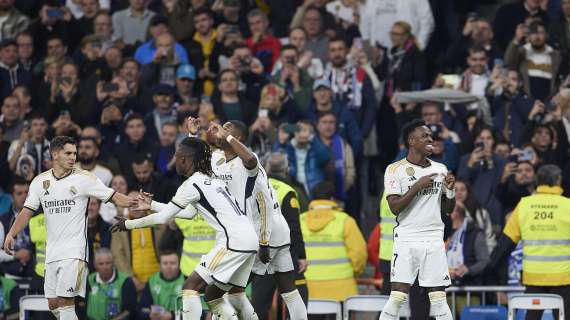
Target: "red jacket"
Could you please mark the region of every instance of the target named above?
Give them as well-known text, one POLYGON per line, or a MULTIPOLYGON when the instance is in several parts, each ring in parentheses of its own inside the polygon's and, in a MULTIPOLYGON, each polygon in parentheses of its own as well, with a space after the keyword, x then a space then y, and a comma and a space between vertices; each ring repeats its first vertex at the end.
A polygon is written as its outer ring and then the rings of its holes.
POLYGON ((252 52, 254 56, 258 58, 262 63, 266 72, 271 73, 273 66, 277 60, 280 54, 281 47, 281 43, 279 39, 268 33, 264 38, 257 43, 254 43, 252 37, 246 39, 246 43, 252 52))

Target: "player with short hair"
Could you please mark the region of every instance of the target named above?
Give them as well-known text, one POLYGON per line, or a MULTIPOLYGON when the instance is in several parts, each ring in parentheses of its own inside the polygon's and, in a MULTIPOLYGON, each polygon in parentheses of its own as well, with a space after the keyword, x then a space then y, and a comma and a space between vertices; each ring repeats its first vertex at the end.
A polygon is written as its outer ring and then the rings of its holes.
POLYGON ((149 204, 145 201, 140 201, 137 210, 150 210, 158 212, 139 219, 129 220, 117 217, 118 222, 112 226, 112 231, 124 231, 128 229, 142 228, 158 224, 163 224, 175 217, 191 218, 199 212, 216 231, 216 244, 210 252, 203 256, 200 263, 184 284, 182 295, 184 320, 196 320, 201 318, 202 310, 199 293, 206 286, 204 299, 214 314, 221 319, 238 319, 235 311, 223 298, 224 294, 233 287, 245 287, 258 249, 258 239, 251 222, 239 206, 237 199, 229 192, 225 183, 214 176, 211 165, 211 149, 203 140, 189 137, 182 140, 174 156, 177 172, 187 178, 179 188, 169 204, 164 204, 153 201, 149 204), (176 215, 186 208, 184 216, 176 215))
POLYGON ((86 283, 88 273, 87 210, 90 196, 105 202, 110 201, 121 207, 128 207, 137 201, 117 192, 102 183, 98 178, 88 171, 75 168, 75 164, 77 157, 77 148, 75 142, 72 138, 64 136, 57 136, 50 143, 50 151, 53 161, 53 168, 35 177, 31 183, 29 193, 23 208, 18 215, 12 227, 6 236, 4 248, 8 253, 12 253, 14 238, 28 223, 31 218, 42 207, 45 215, 47 236, 44 289, 49 308, 56 317, 63 320, 77 319, 75 311, 75 296, 85 297, 86 283))
POLYGON ((445 287, 451 284, 443 238, 444 225, 440 214, 450 214, 455 206, 454 177, 443 164, 427 159, 433 153, 433 140, 430 130, 422 120, 414 120, 403 127, 404 144, 409 150, 406 158, 387 166, 385 174, 385 190, 389 207, 396 216, 397 225, 394 229, 394 239, 391 274, 391 290, 390 297, 380 316, 380 320, 397 319, 400 308, 407 298, 411 286, 418 276, 420 286, 428 288, 431 308, 429 315, 437 320, 452 320, 452 315, 446 300, 445 287))

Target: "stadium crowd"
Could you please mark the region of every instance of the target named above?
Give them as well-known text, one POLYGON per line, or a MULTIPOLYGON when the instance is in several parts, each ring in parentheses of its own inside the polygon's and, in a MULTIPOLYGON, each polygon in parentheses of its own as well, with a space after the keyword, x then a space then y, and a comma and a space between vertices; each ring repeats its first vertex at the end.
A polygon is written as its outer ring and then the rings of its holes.
MULTIPOLYGON (((146 191, 159 201, 168 203, 182 180, 174 169, 173 156, 178 142, 189 134, 188 117, 199 118, 202 137, 209 125, 238 119, 249 128, 247 144, 267 165, 269 175, 278 175, 296 189, 302 213, 308 211, 311 201, 336 200, 335 209, 347 212, 359 225, 349 221, 352 238, 346 239, 355 277, 364 270, 366 257, 377 268, 382 229, 371 232, 370 221, 378 222, 385 166, 407 155, 399 133, 405 122, 421 117, 433 132, 434 144, 433 160, 443 162, 457 177, 457 207, 446 222, 453 283, 471 285, 520 284, 521 248, 515 250, 500 272, 485 272, 507 219, 522 198, 535 193, 535 173, 542 165, 553 164, 562 169, 564 196, 570 196, 570 0, 461 0, 29 0, 0 0, 0 243, 23 204, 32 178, 51 167, 49 140, 57 134, 77 138, 79 167, 96 175, 103 183, 124 194, 146 191), (371 234, 368 253, 362 237, 371 234)), ((116 215, 136 217, 134 212, 92 199, 87 212, 90 250, 90 285, 116 277, 122 282, 122 307, 135 319, 170 319, 171 314, 157 308, 159 295, 149 289, 159 278, 178 283, 182 273, 179 267, 184 238, 177 224, 113 234, 108 231, 116 215)), ((15 287, 12 279, 31 279, 31 292, 42 291, 42 241, 37 220, 18 236, 15 256, 0 251, 2 290, 15 287)), ((18 295, 3 294, 0 305, 6 314, 17 310, 18 295)), ((301 272, 307 265, 303 245, 294 252, 301 272)), ((300 236, 303 226, 290 228, 300 236)), ((98 320, 106 318, 91 307, 98 320)), ((174 305, 163 305, 164 310, 173 310, 174 305)))

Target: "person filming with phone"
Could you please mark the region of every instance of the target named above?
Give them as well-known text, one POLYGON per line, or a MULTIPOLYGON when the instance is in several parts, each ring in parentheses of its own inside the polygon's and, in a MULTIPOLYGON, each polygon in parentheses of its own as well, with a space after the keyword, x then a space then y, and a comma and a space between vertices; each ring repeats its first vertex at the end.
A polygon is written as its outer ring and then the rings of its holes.
POLYGON ((526 148, 522 150, 515 149, 511 154, 505 166, 501 177, 499 186, 497 190, 497 197, 503 207, 503 211, 505 214, 513 210, 522 197, 530 196, 535 190, 534 180, 535 178, 535 169, 531 162, 533 156, 533 152, 531 148, 526 148))

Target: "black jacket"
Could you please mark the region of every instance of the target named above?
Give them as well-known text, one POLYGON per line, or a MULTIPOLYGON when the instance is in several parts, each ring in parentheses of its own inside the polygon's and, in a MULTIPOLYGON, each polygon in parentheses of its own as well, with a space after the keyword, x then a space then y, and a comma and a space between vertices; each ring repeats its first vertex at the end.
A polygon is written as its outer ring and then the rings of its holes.
MULTIPOLYGON (((239 93, 238 96, 243 122, 249 127, 254 122, 257 117, 257 113, 258 109, 257 104, 248 99, 245 95, 239 93)), ((225 112, 223 106, 220 93, 215 91, 211 98, 211 102, 213 106, 215 115, 220 119, 221 123, 224 123, 229 120, 225 112)))

